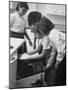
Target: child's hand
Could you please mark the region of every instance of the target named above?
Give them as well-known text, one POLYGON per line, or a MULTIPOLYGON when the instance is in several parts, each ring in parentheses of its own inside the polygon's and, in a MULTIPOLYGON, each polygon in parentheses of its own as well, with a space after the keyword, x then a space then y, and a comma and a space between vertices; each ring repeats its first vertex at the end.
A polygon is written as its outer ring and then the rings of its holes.
POLYGON ((20 60, 26 59, 24 60, 29 59, 30 55, 29 55, 26 53, 25 53, 21 55, 20 60))

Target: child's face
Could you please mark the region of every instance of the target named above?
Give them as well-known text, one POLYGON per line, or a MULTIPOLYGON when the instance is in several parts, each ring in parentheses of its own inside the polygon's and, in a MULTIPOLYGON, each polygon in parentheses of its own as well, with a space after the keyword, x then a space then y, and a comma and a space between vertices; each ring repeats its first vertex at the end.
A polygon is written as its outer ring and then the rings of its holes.
POLYGON ((35 30, 35 25, 32 25, 31 28, 31 32, 35 33, 34 34, 34 37, 40 39, 43 37, 42 34, 36 31, 35 30))
POLYGON ((22 7, 22 9, 20 6, 18 11, 21 16, 26 14, 27 10, 26 9, 22 7))

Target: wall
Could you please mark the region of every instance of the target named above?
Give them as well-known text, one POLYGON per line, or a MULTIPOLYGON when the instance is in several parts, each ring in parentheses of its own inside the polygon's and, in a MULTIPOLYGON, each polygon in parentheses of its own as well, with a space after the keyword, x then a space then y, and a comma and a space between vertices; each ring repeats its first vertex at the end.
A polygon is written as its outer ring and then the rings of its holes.
POLYGON ((53 4, 37 4, 37 11, 40 11, 43 15, 47 17, 55 24, 55 28, 63 32, 66 32, 65 27, 65 23, 66 25, 65 21, 66 23, 65 18, 65 5, 61 5, 53 4))

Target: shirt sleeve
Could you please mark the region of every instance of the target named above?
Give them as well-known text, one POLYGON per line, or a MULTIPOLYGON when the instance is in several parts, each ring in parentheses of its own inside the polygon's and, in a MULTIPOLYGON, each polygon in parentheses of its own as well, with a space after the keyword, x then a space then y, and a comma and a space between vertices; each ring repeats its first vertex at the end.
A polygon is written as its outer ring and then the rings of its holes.
POLYGON ((58 30, 52 30, 49 36, 50 39, 53 43, 53 45, 57 51, 57 55, 56 60, 58 61, 62 61, 65 54, 65 47, 66 49, 65 41, 66 43, 65 38, 65 33, 63 33, 58 30))
POLYGON ((12 27, 12 25, 14 22, 14 17, 15 19, 14 14, 10 14, 10 27, 12 27))
POLYGON ((50 39, 49 38, 45 38, 41 41, 42 47, 43 45, 43 50, 46 49, 50 49, 51 47, 50 39))
POLYGON ((58 44, 59 42, 58 51, 57 60, 60 61, 62 61, 66 51, 65 38, 65 34, 59 34, 59 39, 58 44))

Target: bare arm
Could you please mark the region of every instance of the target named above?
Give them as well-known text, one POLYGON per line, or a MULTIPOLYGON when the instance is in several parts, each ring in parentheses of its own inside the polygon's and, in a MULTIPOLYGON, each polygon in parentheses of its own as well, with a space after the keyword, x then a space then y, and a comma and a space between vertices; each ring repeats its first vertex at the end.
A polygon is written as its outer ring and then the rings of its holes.
POLYGON ((51 54, 50 52, 50 58, 48 60, 46 67, 46 69, 52 66, 55 60, 57 52, 56 51, 52 46, 51 54))
POLYGON ((39 60, 45 57, 46 55, 46 50, 43 50, 42 53, 35 56, 30 57, 29 60, 31 59, 32 60, 39 60))
POLYGON ((37 48, 32 51, 26 53, 30 55, 37 53, 41 52, 39 51, 42 50, 42 45, 40 44, 37 48))

